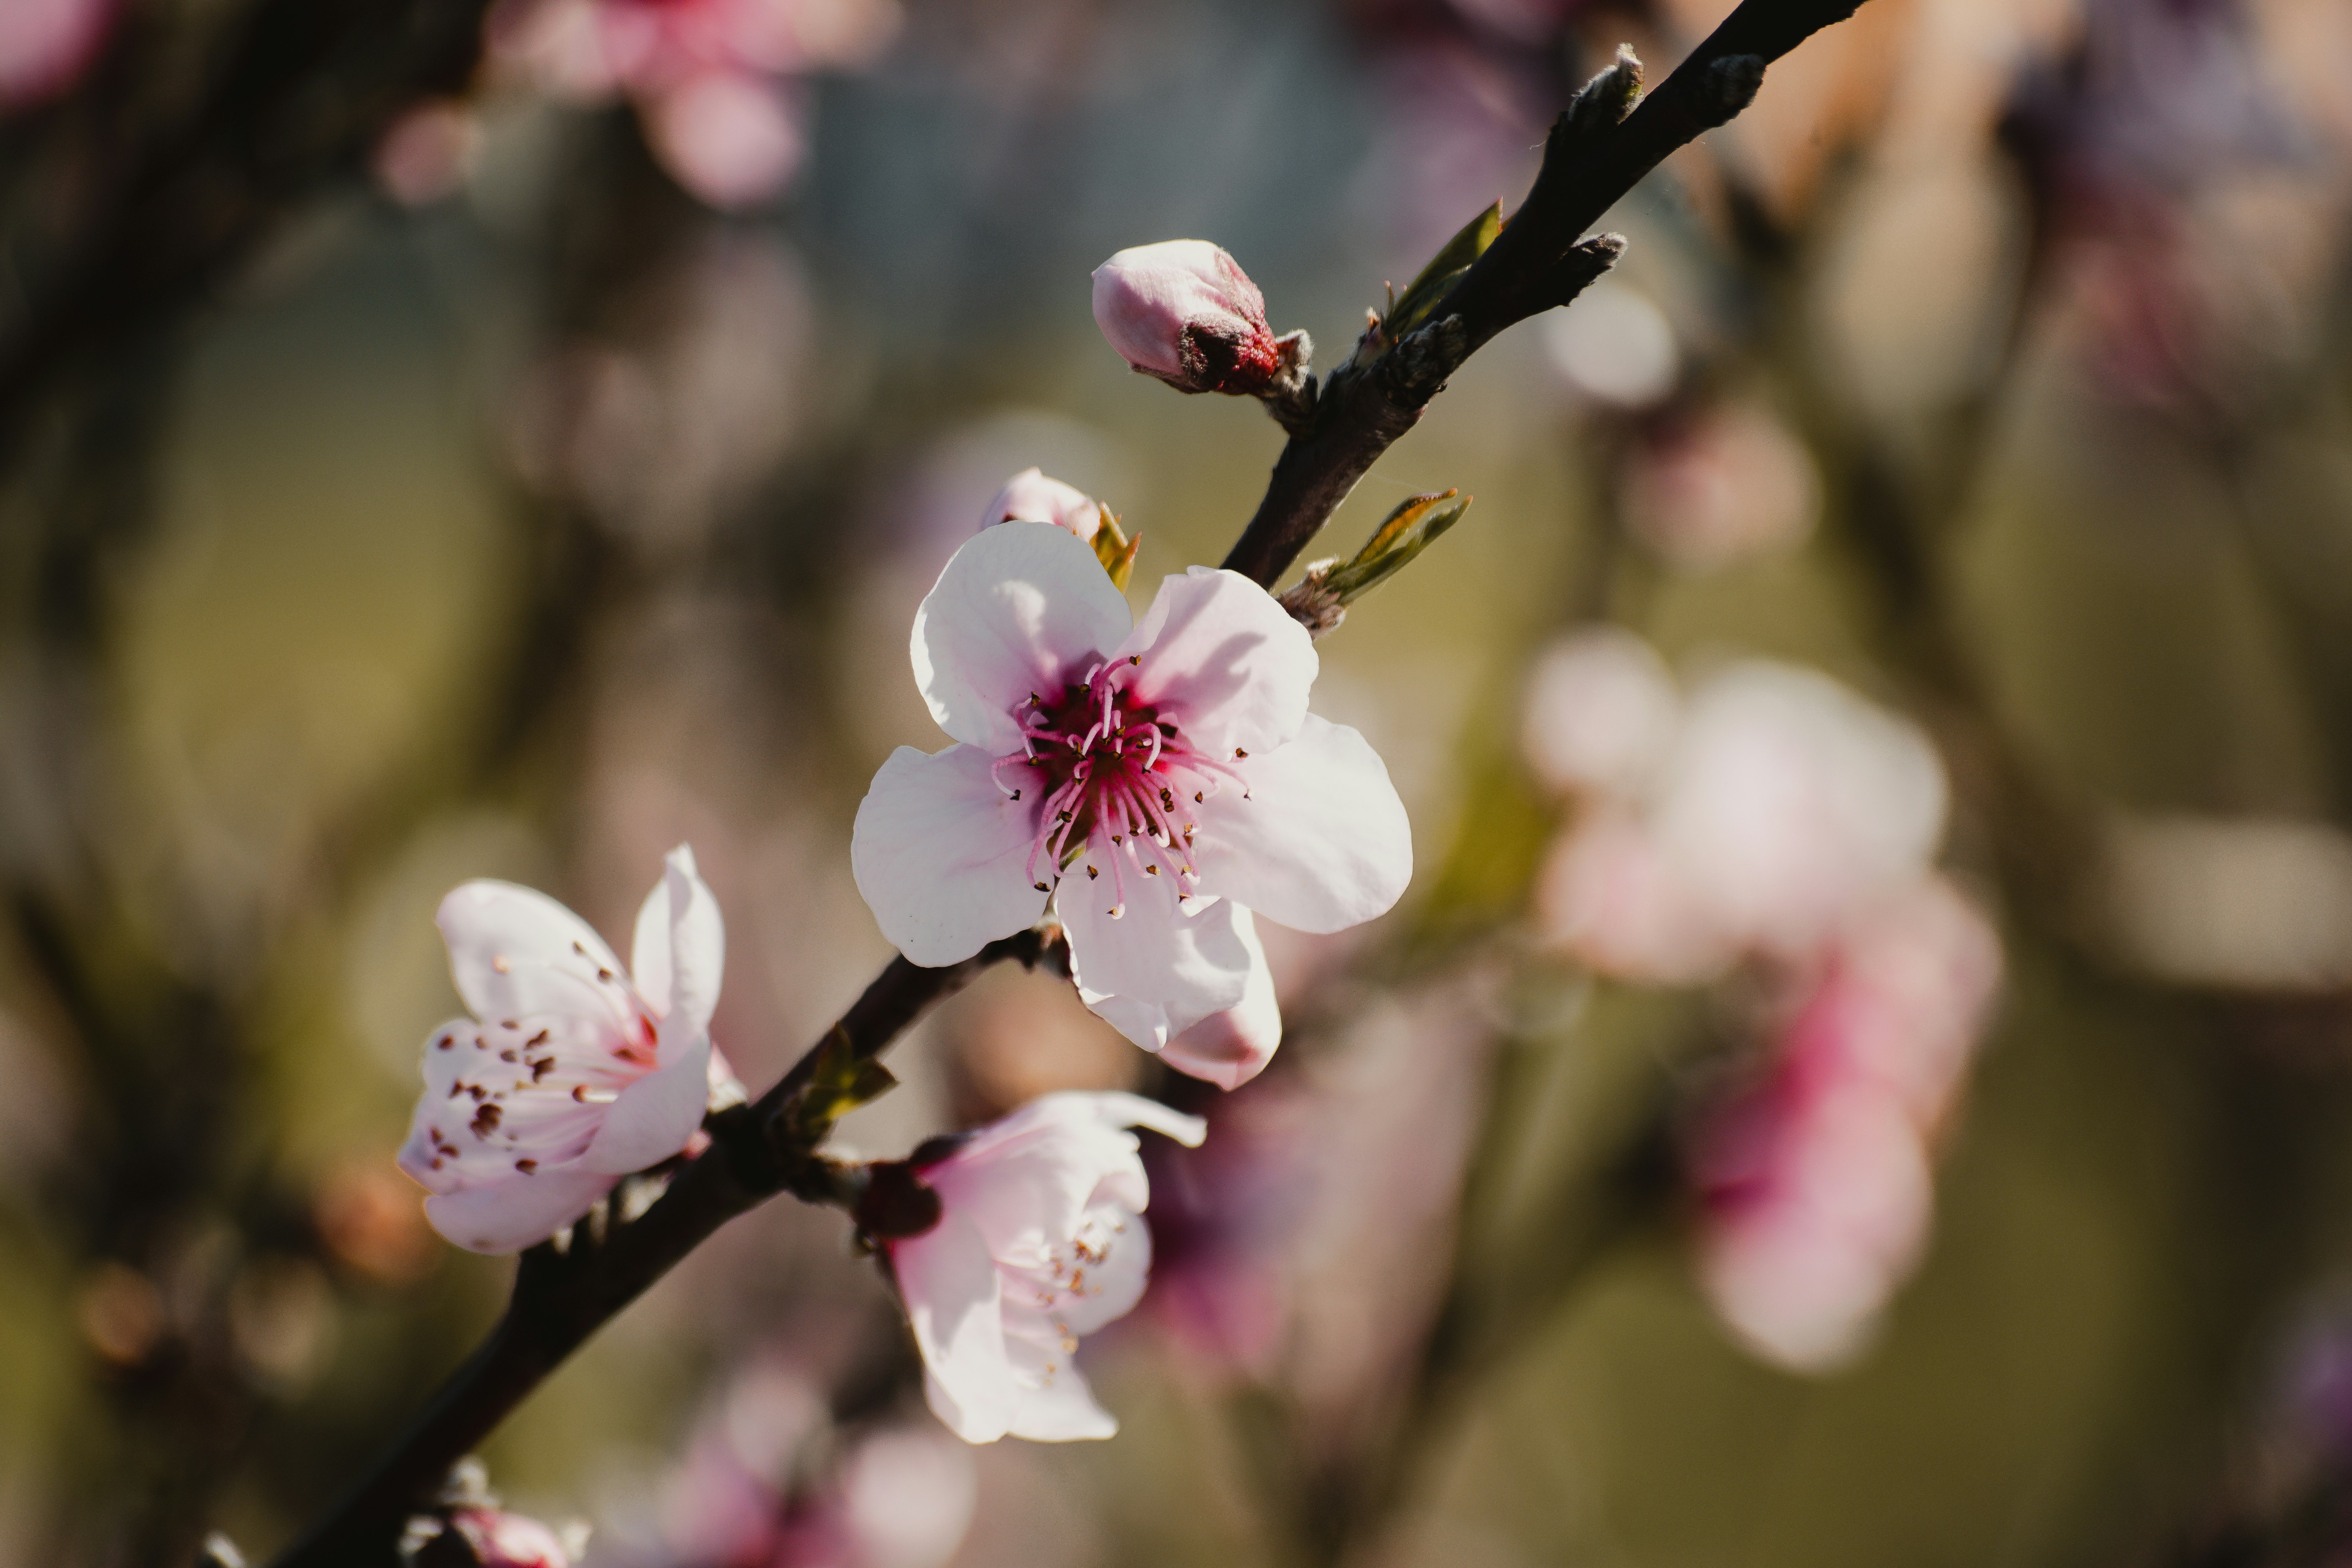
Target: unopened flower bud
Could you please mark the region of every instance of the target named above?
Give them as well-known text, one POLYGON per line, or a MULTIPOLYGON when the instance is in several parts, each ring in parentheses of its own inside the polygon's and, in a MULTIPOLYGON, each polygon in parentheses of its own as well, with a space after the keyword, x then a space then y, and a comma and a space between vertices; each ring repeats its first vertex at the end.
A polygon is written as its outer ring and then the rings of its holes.
POLYGON ((1093 312, 1108 342, 1139 373, 1151 374, 1182 392, 1255 395, 1267 388, 1282 372, 1284 355, 1267 324, 1263 294, 1228 253, 1205 240, 1175 240, 1121 250, 1093 273, 1093 312))
POLYGON ((1013 521, 1046 521, 1069 531, 1090 542, 1102 523, 1102 509, 1096 500, 1068 484, 1044 475, 1035 466, 1013 476, 992 502, 982 519, 983 527, 1013 521))

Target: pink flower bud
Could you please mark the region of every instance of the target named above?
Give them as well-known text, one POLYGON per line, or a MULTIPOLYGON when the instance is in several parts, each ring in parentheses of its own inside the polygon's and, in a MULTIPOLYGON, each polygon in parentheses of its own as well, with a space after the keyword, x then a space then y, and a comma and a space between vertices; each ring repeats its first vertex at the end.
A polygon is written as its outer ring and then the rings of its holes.
POLYGON ((465 1541, 482 1568, 571 1568, 571 1556, 559 1534, 543 1523, 524 1516, 486 1507, 458 1509, 449 1516, 449 1527, 465 1541))
POLYGON ((1093 272, 1093 312, 1105 337, 1136 371, 1152 375, 1184 392, 1253 395, 1266 387, 1280 369, 1282 355, 1265 321, 1264 296, 1229 254, 1212 243, 1195 240, 1176 240, 1121 250, 1093 272))
POLYGON ((1066 530, 1083 541, 1091 542, 1101 525, 1101 508, 1096 500, 1066 483, 1045 476, 1034 466, 1013 477, 990 504, 982 518, 982 528, 1012 521, 1045 521, 1066 530))

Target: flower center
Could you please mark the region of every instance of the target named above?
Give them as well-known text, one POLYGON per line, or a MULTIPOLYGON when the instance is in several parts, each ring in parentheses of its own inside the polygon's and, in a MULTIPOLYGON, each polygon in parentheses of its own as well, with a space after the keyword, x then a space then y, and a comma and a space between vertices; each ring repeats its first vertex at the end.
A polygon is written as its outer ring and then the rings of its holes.
POLYGON ((1141 668, 1139 656, 1090 668, 1053 692, 1034 693, 1013 715, 1024 732, 1024 752, 999 759, 993 771, 998 784, 1012 799, 1040 801, 1027 874, 1039 891, 1051 890, 1064 874, 1082 868, 1089 882, 1111 879, 1111 918, 1124 914, 1129 876, 1165 879, 1180 901, 1190 897, 1198 877, 1192 852, 1197 807, 1239 774, 1229 761, 1209 757, 1189 742, 1178 723, 1152 705, 1133 701, 1122 688, 1141 668))

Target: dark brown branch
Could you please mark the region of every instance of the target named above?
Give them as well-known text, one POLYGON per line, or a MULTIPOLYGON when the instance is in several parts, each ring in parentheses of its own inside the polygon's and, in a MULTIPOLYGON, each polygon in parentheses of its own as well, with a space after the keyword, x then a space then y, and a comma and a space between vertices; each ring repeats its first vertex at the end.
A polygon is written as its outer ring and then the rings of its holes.
POLYGON ((844 1038, 856 1058, 877 1058, 919 1015, 998 962, 1051 963, 1059 952, 1059 936, 1034 929, 996 942, 960 964, 927 969, 895 958, 814 1049, 757 1101, 711 1117, 712 1147, 677 1171, 661 1197, 639 1219, 613 1225, 599 1240, 591 1223, 574 1226, 574 1244, 563 1252, 546 1243, 523 1253, 508 1310, 488 1339, 449 1378, 375 1468, 311 1532, 277 1559, 275 1568, 396 1568, 397 1543, 406 1520, 434 1499, 456 1462, 472 1449, 576 1349, 721 1226, 779 1193, 810 1185, 814 1142, 824 1135, 786 1137, 779 1131, 824 1044, 844 1038))
POLYGON ((1580 241, 1583 232, 1671 153, 1734 117, 1753 99, 1765 68, 1818 29, 1851 16, 1861 0, 1744 0, 1728 18, 1621 122, 1623 79, 1615 70, 1596 79, 1552 129, 1540 172, 1526 201, 1423 327, 1368 362, 1363 353, 1330 374, 1308 427, 1286 442, 1255 514, 1223 564, 1271 588, 1380 456, 1417 422, 1424 406, 1467 356, 1513 323, 1567 301, 1613 261, 1620 243, 1608 237, 1580 241))

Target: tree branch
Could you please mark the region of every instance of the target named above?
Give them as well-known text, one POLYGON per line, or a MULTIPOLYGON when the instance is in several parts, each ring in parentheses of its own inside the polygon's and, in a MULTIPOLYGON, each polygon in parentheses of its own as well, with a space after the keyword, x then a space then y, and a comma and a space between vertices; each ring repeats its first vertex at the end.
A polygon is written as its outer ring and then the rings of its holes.
POLYGON ((1304 430, 1286 443, 1255 515, 1222 564, 1271 588, 1381 454, 1415 424, 1447 376, 1476 349, 1518 321, 1566 302, 1613 261, 1622 243, 1612 237, 1579 241, 1584 231, 1671 153, 1737 115, 1752 100, 1767 66, 1819 29, 1851 16, 1861 0, 1746 0, 1626 118, 1616 119, 1627 97, 1623 60, 1588 87, 1549 134, 1543 164, 1526 201, 1420 328, 1370 359, 1364 349, 1331 374, 1304 430))
POLYGON ((448 1379, 377 1466, 310 1534, 276 1559, 275 1568, 397 1568, 397 1542, 408 1517, 431 1504, 453 1467, 576 1349, 721 1226, 781 1192, 805 1187, 824 1128, 789 1116, 800 1089, 813 1082, 819 1053, 846 1046, 853 1060, 876 1059, 925 1009, 959 991, 985 969, 1008 958, 1032 967, 1058 961, 1064 950, 1057 931, 1033 929, 996 942, 960 964, 927 969, 896 957, 819 1043, 756 1102, 718 1112, 708 1122, 713 1145, 677 1171, 661 1197, 636 1220, 576 1225, 568 1249, 546 1242, 522 1254, 508 1310, 488 1339, 448 1379))

